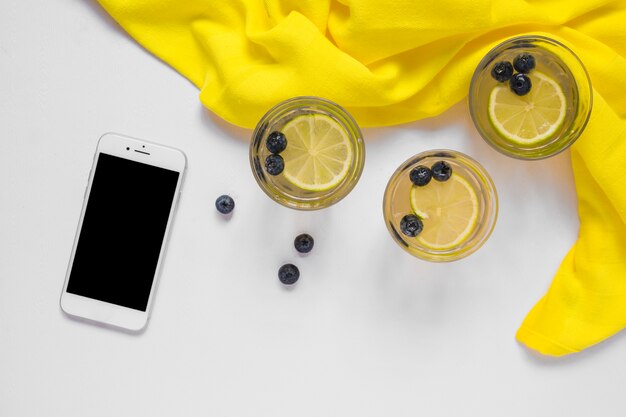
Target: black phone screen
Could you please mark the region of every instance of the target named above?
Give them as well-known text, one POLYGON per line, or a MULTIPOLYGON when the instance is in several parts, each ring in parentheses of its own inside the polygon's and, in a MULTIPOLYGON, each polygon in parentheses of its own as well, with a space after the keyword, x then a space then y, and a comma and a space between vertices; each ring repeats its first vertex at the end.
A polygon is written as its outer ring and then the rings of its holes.
POLYGON ((99 153, 89 198, 86 209, 66 292, 142 311, 146 310, 171 208, 174 201, 179 172, 125 159, 104 153, 99 153))

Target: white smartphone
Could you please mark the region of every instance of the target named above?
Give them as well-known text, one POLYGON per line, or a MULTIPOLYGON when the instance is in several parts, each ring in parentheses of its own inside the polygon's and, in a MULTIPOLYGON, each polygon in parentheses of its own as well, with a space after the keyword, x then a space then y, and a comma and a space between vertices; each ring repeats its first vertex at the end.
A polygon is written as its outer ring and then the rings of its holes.
POLYGON ((180 150, 117 134, 108 133, 101 137, 98 143, 84 198, 83 206, 60 300, 61 309, 69 315, 133 331, 142 330, 147 324, 155 293, 160 269, 166 250, 167 242, 180 194, 186 168, 186 155, 180 150))

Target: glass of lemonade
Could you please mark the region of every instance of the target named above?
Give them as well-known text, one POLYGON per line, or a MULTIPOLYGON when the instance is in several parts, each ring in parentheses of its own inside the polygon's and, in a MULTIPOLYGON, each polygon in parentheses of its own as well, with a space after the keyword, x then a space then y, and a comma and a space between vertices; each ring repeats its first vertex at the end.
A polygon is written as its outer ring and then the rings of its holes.
POLYGON ((266 113, 259 122, 253 134, 250 146, 250 163, 255 179, 266 194, 280 204, 294 209, 309 210, 325 208, 341 200, 353 189, 361 175, 364 163, 364 144, 359 127, 347 111, 333 102, 317 97, 297 97, 279 103, 266 113))
POLYGON ((512 38, 496 46, 481 60, 472 77, 469 94, 469 108, 472 119, 479 133, 495 149, 506 155, 521 159, 540 159, 552 156, 569 147, 582 133, 590 116, 592 105, 592 91, 589 77, 580 59, 567 47, 558 41, 542 36, 529 35, 512 38))
POLYGON ((415 256, 426 260, 439 262, 452 261, 468 256, 480 248, 490 235, 495 225, 498 209, 498 203, 496 189, 491 179, 480 164, 471 158, 459 152, 448 150, 433 150, 416 155, 402 164, 391 177, 386 188, 383 203, 383 213, 388 230, 395 241, 405 250, 415 256))

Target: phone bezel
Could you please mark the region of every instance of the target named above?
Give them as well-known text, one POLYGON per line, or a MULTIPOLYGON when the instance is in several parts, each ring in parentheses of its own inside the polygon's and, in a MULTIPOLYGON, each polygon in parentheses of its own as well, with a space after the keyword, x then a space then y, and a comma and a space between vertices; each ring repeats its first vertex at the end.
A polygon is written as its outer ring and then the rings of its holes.
POLYGON ((60 300, 61 309, 68 315, 132 331, 140 331, 144 329, 150 316, 157 288, 163 260, 167 249, 170 232, 178 205, 181 190, 186 170, 187 160, 184 152, 178 149, 114 133, 107 133, 100 138, 94 156, 75 237, 60 300), (101 152, 131 160, 180 172, 170 212, 151 288, 146 311, 141 311, 66 292, 81 231, 98 159, 101 152))

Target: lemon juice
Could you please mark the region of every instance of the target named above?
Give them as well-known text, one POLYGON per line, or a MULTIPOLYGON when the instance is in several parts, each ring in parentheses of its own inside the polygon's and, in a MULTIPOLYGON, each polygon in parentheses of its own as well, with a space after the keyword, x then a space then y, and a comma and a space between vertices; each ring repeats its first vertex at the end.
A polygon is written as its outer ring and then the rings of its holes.
POLYGON ((479 64, 472 79, 469 96, 470 113, 477 129, 484 139, 497 150, 507 155, 523 159, 539 159, 555 155, 570 146, 579 136, 586 126, 592 107, 591 85, 584 67, 576 55, 564 45, 554 40, 541 36, 522 36, 507 41, 495 47, 479 64))
POLYGON ((305 210, 318 209, 330 206, 345 197, 356 184, 362 172, 364 160, 364 146, 360 130, 350 115, 338 105, 327 100, 315 97, 298 97, 281 103, 273 108, 262 118, 254 132, 250 147, 250 161, 254 176, 264 192, 274 200, 287 207, 305 210))
POLYGON ((383 214, 388 229, 393 239, 405 250, 415 256, 432 261, 453 261, 464 257, 476 251, 488 238, 495 224, 497 213, 497 197, 494 185, 487 173, 476 161, 458 152, 447 150, 434 150, 414 156, 399 167, 390 179, 385 192, 383 204, 383 214))

